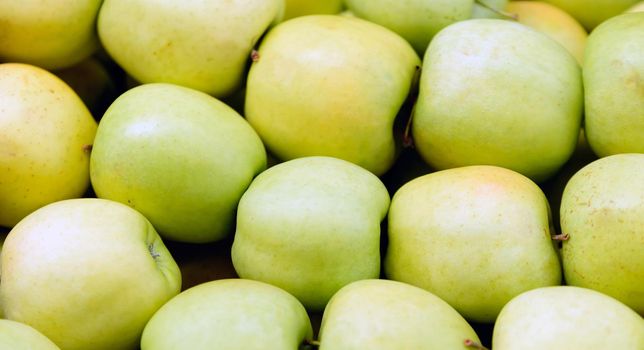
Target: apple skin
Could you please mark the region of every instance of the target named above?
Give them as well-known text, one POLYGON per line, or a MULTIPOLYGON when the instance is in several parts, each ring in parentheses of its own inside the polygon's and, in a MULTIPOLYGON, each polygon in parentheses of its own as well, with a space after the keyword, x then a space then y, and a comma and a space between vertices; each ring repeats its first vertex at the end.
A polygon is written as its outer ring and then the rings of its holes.
POLYGON ((529 177, 536 182, 541 182, 552 176, 569 159, 575 148, 582 118, 583 98, 581 71, 575 59, 560 45, 545 35, 521 24, 503 20, 489 19, 474 19, 453 24, 442 31, 433 39, 426 53, 420 81, 419 93, 412 124, 412 132, 415 146, 425 161, 434 168, 440 170, 456 167, 482 164, 506 167, 529 177))
POLYGON ((629 8, 628 8, 626 12, 644 12, 644 1, 641 1, 637 3, 629 8))
MULTIPOLYGON (((483 6, 476 1, 475 1, 472 8, 472 18, 486 18, 501 19, 505 19, 505 17, 483 6)), ((480 0, 489 6, 497 10, 503 11, 509 2, 509 0, 480 0)))
POLYGON ((297 297, 308 310, 321 311, 334 293, 346 284, 360 279, 377 278, 380 272, 380 224, 386 215, 389 204, 389 196, 385 187, 377 177, 359 166, 339 159, 327 157, 304 157, 273 166, 258 176, 244 194, 239 204, 236 231, 231 253, 234 267, 240 277, 267 282, 283 289, 297 297))
POLYGON ((588 35, 583 26, 573 17, 563 10, 551 4, 539 1, 511 1, 506 8, 507 12, 517 15, 519 23, 529 26, 547 35, 565 47, 575 58, 580 65, 583 63, 584 51, 588 35))
POLYGON ((250 124, 255 128, 269 150, 279 159, 286 160, 307 156, 329 156, 351 161, 381 176, 394 162, 396 150, 393 132, 394 121, 410 90, 420 59, 408 43, 397 35, 383 27, 360 19, 334 15, 315 15, 296 18, 279 25, 269 32, 259 49, 259 58, 251 66, 248 78, 245 106, 246 116, 250 124))
POLYGON ((102 0, 77 1, 73 0, 61 0, 50 3, 33 0, 23 0, 21 1, 0 1, 0 61, 11 62, 21 62, 39 66, 48 69, 58 69, 71 66, 81 61, 92 54, 100 46, 95 31, 96 19, 102 0))
POLYGON ((343 0, 318 0, 314 1, 308 0, 285 0, 285 7, 284 20, 307 15, 320 14, 339 14, 343 8, 343 0))
POLYGON ((180 291, 181 279, 179 268, 149 221, 139 213, 127 206, 111 201, 93 198, 67 200, 50 204, 33 212, 12 229, 5 242, 1 257, 1 271, 0 298, 6 318, 27 324, 41 332, 63 349, 136 349, 145 324, 158 308, 180 291))
POLYGON ((238 201, 254 176, 266 168, 266 153, 259 137, 245 120, 231 108, 213 97, 199 91, 175 85, 158 83, 141 85, 124 93, 107 110, 99 125, 90 161, 90 174, 93 187, 98 197, 117 201, 135 208, 148 218, 163 237, 182 242, 202 243, 220 240, 231 233, 238 201))
POLYGON ((631 6, 641 0, 542 0, 556 6, 566 11, 578 20, 588 31, 592 31, 593 29, 604 21, 610 18, 620 14, 625 11, 631 6))
POLYGON ((467 319, 479 322, 493 322, 504 304, 520 293, 534 288, 561 284, 561 267, 550 234, 550 214, 547 199, 538 186, 527 178, 511 170, 490 166, 471 166, 436 172, 413 180, 398 190, 393 197, 388 218, 388 233, 389 243, 385 259, 385 275, 390 279, 412 284, 427 290, 446 301, 467 319))
POLYGON ((203 350, 212 349, 215 344, 218 350, 256 349, 260 350, 268 348, 278 350, 297 349, 304 341, 312 339, 312 327, 305 308, 295 297, 276 287, 262 282, 240 279, 224 279, 204 283, 186 290, 165 304, 150 320, 146 326, 142 336, 141 350, 163 350, 180 349, 203 350))
POLYGON ((569 286, 555 286, 535 289, 524 293, 511 300, 502 310, 494 326, 492 348, 496 350, 523 349, 528 350, 611 349, 644 349, 644 320, 636 313, 625 305, 606 295, 592 290, 569 286))
POLYGON ((22 323, 4 319, 0 319, 0 349, 23 350, 59 350, 61 349, 45 336, 32 327, 22 323))
POLYGON ((563 242, 562 253, 565 280, 570 285, 593 289, 616 298, 644 316, 644 235, 644 154, 620 154, 599 159, 589 164, 576 173, 567 184, 562 198, 560 214, 562 232, 569 235, 569 239, 563 242))
POLYGON ((98 126, 81 100, 68 85, 54 75, 43 69, 31 65, 15 63, 0 64, 0 169, 0 226, 12 227, 25 216, 43 205, 60 200, 81 197, 89 185, 89 154, 87 146, 92 144, 98 126))
POLYGON ((470 18, 473 6, 473 0, 408 0, 404 1, 396 0, 345 0, 346 7, 356 16, 381 25, 397 33, 411 44, 420 56, 424 53, 431 39, 443 28, 455 22, 465 20, 470 18))
POLYGON ((609 19, 593 31, 589 37, 585 54, 585 62, 583 74, 585 93, 585 128, 588 141, 594 152, 601 157, 621 153, 644 153, 644 98, 642 78, 644 74, 644 28, 644 13, 628 13, 609 19))
POLYGON ((467 339, 480 343, 478 336, 464 318, 443 300, 420 288, 400 282, 385 280, 362 280, 350 284, 342 288, 334 295, 325 309, 320 330, 320 350, 333 349, 370 349, 374 350, 403 349, 424 349, 428 350, 459 349, 469 349, 463 343, 467 339))
POLYGON ((266 30, 283 16, 284 0, 208 1, 188 1, 104 0, 98 19, 98 34, 107 52, 124 70, 138 81, 144 83, 173 83, 202 91, 219 98, 230 95, 240 87, 246 73, 246 66, 253 46, 266 30))

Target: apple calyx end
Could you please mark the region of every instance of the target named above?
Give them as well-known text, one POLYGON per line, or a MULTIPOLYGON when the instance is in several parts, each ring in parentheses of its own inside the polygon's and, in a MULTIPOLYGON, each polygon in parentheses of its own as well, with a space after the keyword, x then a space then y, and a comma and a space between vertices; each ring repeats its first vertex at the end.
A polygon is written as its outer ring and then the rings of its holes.
POLYGON ((260 57, 259 52, 257 50, 253 49, 250 56, 252 62, 258 62, 260 57))
POLYGON ((489 349, 477 342, 471 339, 465 339, 464 341, 464 345, 469 348, 480 350, 489 350, 489 349))

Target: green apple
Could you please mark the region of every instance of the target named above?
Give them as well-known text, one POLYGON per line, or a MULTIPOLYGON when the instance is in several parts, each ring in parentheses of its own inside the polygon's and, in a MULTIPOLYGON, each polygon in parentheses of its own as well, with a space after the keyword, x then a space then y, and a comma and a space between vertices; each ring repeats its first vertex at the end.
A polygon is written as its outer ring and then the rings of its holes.
POLYGON ((73 0, 61 0, 45 3, 35 0, 23 0, 19 1, 0 1, 0 61, 13 62, 23 62, 43 67, 47 69, 57 69, 66 67, 76 64, 92 54, 99 46, 95 30, 96 19, 102 0, 94 0, 79 1, 73 0))
POLYGON ((617 299, 644 315, 644 244, 644 154, 620 154, 599 159, 586 166, 573 176, 564 190, 560 212, 562 232, 569 235, 569 240, 563 242, 562 254, 565 280, 568 284, 597 290, 617 299))
POLYGON ((343 8, 343 0, 317 0, 313 1, 309 0, 285 0, 285 7, 284 20, 301 16, 317 14, 337 14, 341 12, 343 8))
POLYGON ((625 11, 631 6, 641 0, 542 0, 556 6, 566 11, 578 20, 586 29, 590 31, 604 21, 625 11))
POLYGON ((473 9, 474 0, 435 0, 431 1, 423 0, 345 0, 347 8, 356 16, 381 25, 390 29, 409 41, 419 55, 424 53, 431 39, 443 28, 455 22, 470 19, 473 9))
POLYGON ((32 327, 22 323, 4 319, 0 319, 0 348, 10 350, 59 350, 61 349, 45 336, 32 327))
POLYGON ((253 47, 268 27, 283 16, 284 0, 210 1, 188 1, 104 0, 98 19, 98 33, 102 43, 109 54, 129 74, 142 83, 173 83, 202 91, 217 97, 227 96, 239 88, 246 74, 245 70, 253 47))
POLYGON ((145 327, 141 341, 141 350, 167 350, 176 349, 207 350, 215 348, 219 350, 255 349, 294 350, 312 337, 312 327, 306 310, 296 298, 283 290, 265 283, 241 279, 223 279, 200 284, 185 291, 172 299, 156 312, 145 327))
POLYGON ((512 1, 506 6, 506 11, 517 16, 519 23, 529 26, 547 35, 562 45, 576 58, 577 62, 581 65, 583 60, 585 46, 588 34, 582 25, 573 17, 563 10, 551 4, 539 1, 512 1))
POLYGON ((389 196, 385 187, 377 177, 363 168, 343 160, 329 157, 305 157, 278 164, 259 175, 244 194, 239 204, 236 231, 232 248, 232 263, 240 277, 263 281, 277 286, 296 296, 309 310, 322 310, 332 295, 345 285, 356 280, 378 277, 380 272, 380 224, 386 215, 389 204, 389 196))
POLYGON ((620 302, 606 295, 587 289, 569 286, 539 288, 523 293, 512 300, 503 308, 494 326, 492 349, 499 350, 521 349, 528 350, 610 349, 644 349, 644 320, 636 313, 620 302))
POLYGON ((55 201, 82 196, 89 184, 89 155, 87 148, 92 144, 96 130, 96 123, 81 100, 68 85, 54 75, 40 68, 25 64, 8 63, 0 65, 0 170, 0 226, 11 227, 28 214, 42 206, 55 201))
POLYGON ((231 233, 237 203, 255 175, 265 169, 266 153, 260 139, 247 122, 235 111, 215 98, 197 90, 170 84, 159 83, 142 85, 125 92, 108 108, 99 125, 90 161, 91 182, 98 197, 114 200, 129 205, 144 214, 164 238, 180 241, 200 243, 218 240, 231 233))
POLYGON ((349 284, 338 291, 332 298, 325 309, 320 330, 320 350, 351 349, 359 350, 366 349, 376 350, 403 349, 434 349, 438 350, 451 349, 467 349, 465 341, 480 343, 477 335, 465 319, 448 304, 436 296, 420 288, 400 282, 385 280, 363 280, 349 284))
POLYGON ((462 166, 485 164, 509 168, 540 182, 553 175, 569 158, 574 151, 581 124, 583 101, 581 72, 577 63, 567 50, 547 36, 521 24, 509 21, 492 19, 475 19, 451 25, 436 36, 430 45, 424 59, 418 98, 412 124, 412 133, 417 150, 430 165, 438 170, 462 166))
POLYGON ((585 128, 589 144, 595 153, 601 157, 619 153, 644 153, 644 84, 641 80, 644 76, 644 54, 644 13, 628 13, 610 19, 595 29, 589 37, 585 55, 585 63, 583 71, 585 94, 585 128))
POLYGON ((637 3, 629 8, 628 8, 626 12, 644 12, 644 1, 641 1, 637 3))
POLYGON ((92 113, 95 119, 99 120, 111 102, 118 96, 116 84, 108 71, 97 58, 91 57, 73 66, 53 72, 64 81, 75 91, 92 113))
POLYGON ((436 172, 413 180, 397 191, 392 200, 388 218, 388 230, 389 244, 385 259, 385 274, 390 279, 408 283, 424 288, 446 301, 467 319, 479 322, 493 322, 504 304, 515 296, 529 289, 559 284, 561 280, 561 267, 550 235, 549 208, 546 197, 536 184, 524 176, 508 169, 491 166, 471 166, 436 172))
POLYGON ((181 281, 179 268, 148 220, 130 207, 111 201, 93 198, 66 200, 50 204, 33 212, 12 229, 5 242, 1 257, 1 271, 0 298, 6 318, 28 324, 42 333, 63 349, 134 349, 138 343, 145 324, 158 308, 180 291, 181 281))
POLYGON ((509 0, 475 0, 473 5, 471 18, 487 18, 506 19, 506 17, 501 13, 509 2, 509 0))
POLYGON ((264 40, 249 73, 245 108, 248 121, 257 131, 269 150, 279 158, 285 160, 307 156, 332 156, 353 162, 379 175, 383 174, 394 162, 396 150, 393 132, 394 121, 410 90, 420 60, 410 45, 397 35, 383 27, 360 19, 334 15, 316 15, 301 17, 287 21, 271 30, 264 40))

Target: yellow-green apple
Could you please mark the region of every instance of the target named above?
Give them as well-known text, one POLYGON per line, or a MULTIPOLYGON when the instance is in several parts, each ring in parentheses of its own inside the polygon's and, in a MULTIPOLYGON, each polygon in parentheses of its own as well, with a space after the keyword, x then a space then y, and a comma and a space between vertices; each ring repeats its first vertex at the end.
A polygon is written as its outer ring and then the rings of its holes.
POLYGON ((565 188, 562 199, 560 213, 562 232, 568 235, 569 239, 563 242, 562 255, 565 280, 568 284, 597 290, 617 299, 644 315, 644 154, 620 154, 599 159, 584 167, 571 178, 565 188))
POLYGON ((240 277, 263 281, 277 286, 296 296, 309 310, 321 311, 333 294, 346 284, 361 279, 378 278, 380 271, 380 224, 386 215, 390 199, 386 188, 376 176, 361 167, 340 159, 328 157, 304 157, 275 165, 259 175, 244 194, 239 204, 236 231, 232 248, 232 263, 240 277))
POLYGON ((435 0, 431 1, 423 0, 345 0, 346 7, 356 16, 384 26, 394 31, 407 40, 414 48, 419 55, 423 54, 433 36, 445 27, 455 22, 470 19, 473 9, 474 0, 435 0))
POLYGON ((473 5, 471 18, 489 18, 506 19, 506 17, 503 13, 504 9, 510 0, 475 0, 473 5))
POLYGON ((494 326, 492 348, 496 350, 509 350, 513 349, 534 350, 605 349, 644 349, 644 319, 625 305, 606 295, 592 290, 569 286, 555 286, 535 289, 524 293, 511 300, 502 310, 494 326))
POLYGON ((166 350, 177 349, 208 350, 214 347, 219 350, 255 349, 294 350, 312 339, 312 327, 306 311, 302 304, 293 296, 281 289, 265 283, 242 279, 222 279, 201 284, 186 290, 168 302, 156 312, 145 327, 141 341, 141 350, 166 350))
POLYGON ((581 124, 583 101, 581 72, 577 63, 567 50, 547 36, 519 23, 494 19, 474 19, 454 24, 446 28, 435 37, 425 55, 420 82, 419 93, 412 124, 413 141, 421 155, 433 168, 442 169, 471 165, 493 165, 509 168, 540 182, 553 175, 568 159, 574 151, 581 124))
POLYGON ((219 240, 231 233, 237 203, 255 175, 266 167, 266 153, 260 139, 251 127, 239 114, 219 100, 202 92, 172 84, 158 83, 141 85, 124 93, 108 108, 98 127, 90 162, 91 182, 98 197, 117 201, 135 208, 148 218, 163 237, 179 241, 201 243, 219 240))
POLYGON ((301 16, 317 14, 337 14, 341 12, 343 8, 343 0, 317 0, 313 1, 309 0, 285 0, 285 7, 284 20, 301 16))
POLYGON ((582 25, 573 17, 563 10, 551 4, 540 1, 511 1, 506 8, 507 12, 516 15, 519 23, 529 26, 547 35, 565 47, 576 59, 579 64, 582 64, 583 60, 585 46, 588 34, 582 25))
POLYGON ((424 349, 428 350, 461 349, 468 349, 466 342, 480 343, 477 334, 462 316, 442 299, 420 288, 396 281, 371 279, 353 282, 339 290, 331 299, 324 311, 320 332, 320 350, 335 349, 355 350, 368 349, 376 350, 403 349, 424 349))
POLYGON ((594 152, 601 157, 621 153, 644 153, 644 53, 644 12, 623 14, 608 20, 594 30, 589 37, 586 49, 583 74, 585 93, 585 129, 588 141, 594 152))
POLYGON ((546 197, 538 186, 528 178, 508 169, 492 166, 470 166, 440 171, 414 179, 396 192, 392 200, 388 218, 388 233, 389 243, 385 259, 385 273, 388 278, 412 284, 427 290, 446 301, 467 319, 479 322, 493 322, 504 304, 518 294, 534 288, 559 284, 561 280, 561 267, 551 238, 549 208, 546 197))
POLYGON ((641 1, 637 3, 629 8, 628 8, 626 12, 644 12, 644 1, 641 1))
POLYGON ((279 25, 269 32, 261 46, 249 73, 245 106, 246 116, 271 152, 283 161, 306 156, 332 156, 353 162, 379 175, 383 174, 394 162, 396 150, 393 131, 394 121, 411 88, 420 60, 409 44, 396 34, 378 25, 356 18, 333 15, 315 15, 296 18, 279 25))
POLYGON ((0 349, 15 350, 59 350, 61 349, 45 336, 32 327, 22 323, 4 319, 0 319, 0 349))
POLYGON ((100 119, 106 109, 113 100, 118 96, 116 84, 108 71, 96 57, 91 57, 73 66, 53 72, 64 81, 75 91, 92 113, 95 119, 100 119))
POLYGON ((134 209, 116 202, 93 198, 62 200, 40 208, 23 219, 8 235, 1 256, 1 271, 0 297, 6 318, 27 324, 38 330, 63 349, 136 349, 144 326, 157 309, 180 291, 181 281, 179 268, 148 220, 134 209))
POLYGON ((87 0, 83 1, 69 0, 62 0, 44 3, 37 0, 23 0, 21 1, 0 1, 0 61, 13 62, 22 62, 40 66, 47 69, 56 69, 71 66, 81 61, 93 53, 99 46, 95 28, 97 16, 102 0, 87 0))
POLYGON ((11 227, 29 213, 44 205, 55 201, 82 196, 89 184, 89 158, 88 147, 92 144, 96 130, 96 123, 81 100, 68 85, 54 75, 43 69, 26 64, 8 63, 0 65, 0 170, 0 226, 11 227))
POLYGON ((542 0, 556 6, 566 11, 578 20, 586 29, 590 31, 604 21, 625 11, 631 6, 641 0, 542 0))
POLYGON ((246 74, 245 70, 253 47, 270 25, 282 18, 284 7, 284 0, 256 0, 234 1, 223 0, 205 1, 187 1, 165 0, 158 1, 136 0, 104 0, 98 19, 98 34, 103 45, 112 58, 129 74, 141 83, 172 83, 196 89, 218 97, 227 96, 239 88, 246 74))

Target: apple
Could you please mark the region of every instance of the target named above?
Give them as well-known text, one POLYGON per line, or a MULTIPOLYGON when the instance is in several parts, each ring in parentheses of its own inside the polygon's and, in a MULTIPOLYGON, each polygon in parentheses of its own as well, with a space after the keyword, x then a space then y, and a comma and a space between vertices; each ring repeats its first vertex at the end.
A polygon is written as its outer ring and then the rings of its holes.
POLYGON ((475 0, 473 5, 471 18, 485 18, 506 19, 506 16, 503 15, 501 11, 503 11, 509 2, 509 0, 475 0))
POLYGON ((48 69, 58 69, 71 66, 81 61, 92 54, 99 46, 98 39, 95 31, 96 19, 102 0, 94 0, 79 1, 71 0, 62 0, 44 3, 40 1, 26 0, 22 1, 0 1, 0 61, 29 63, 48 69))
POLYGON ((562 232, 569 235, 569 239, 563 242, 562 255, 565 280, 570 285, 594 289, 618 299, 638 312, 644 315, 644 244, 644 154, 620 154, 599 159, 584 167, 571 178, 565 188, 562 199, 560 212, 562 232))
POLYGON ((585 63, 583 73, 585 92, 585 128, 589 144, 595 153, 601 157, 621 153, 644 153, 644 94, 642 79, 644 75, 644 42, 644 13, 628 13, 610 19, 595 29, 589 37, 585 55, 585 63))
POLYGON ((389 204, 389 196, 385 187, 377 177, 363 168, 343 160, 329 157, 305 157, 275 165, 259 175, 252 183, 240 201, 237 216, 237 225, 231 252, 234 268, 240 277, 266 282, 281 288, 297 297, 308 310, 321 311, 332 295, 348 283, 361 279, 378 278, 380 271, 380 224, 386 215, 389 204))
POLYGON ((520 349, 528 350, 609 349, 644 349, 644 320, 632 310, 618 301, 606 295, 587 289, 569 286, 557 286, 535 289, 524 293, 511 300, 502 310, 494 327, 492 349, 497 350, 520 349))
POLYGON ((588 34, 582 25, 573 17, 563 10, 555 6, 545 2, 537 1, 512 1, 507 5, 506 10, 511 13, 517 16, 519 23, 529 26, 547 35, 565 47, 575 58, 581 66, 583 59, 585 46, 588 34))
POLYGON ((586 29, 590 31, 604 21, 625 11, 631 6, 641 0, 543 0, 552 4, 566 11, 578 20, 586 29))
POLYGON ((574 58, 559 44, 545 35, 518 23, 492 19, 474 19, 451 25, 439 33, 433 40, 426 53, 420 81, 419 93, 412 124, 412 135, 417 150, 429 165, 439 170, 463 166, 484 164, 509 168, 540 182, 552 176, 569 159, 575 148, 580 128, 583 104, 582 82, 580 69, 574 58))
POLYGON ((47 205, 30 214, 11 230, 5 242, 1 257, 1 270, 0 299, 7 319, 28 324, 42 333, 63 349, 134 349, 138 343, 145 324, 158 308, 180 291, 181 279, 179 268, 148 220, 135 210, 116 202, 93 198, 84 198, 61 201, 47 205))
POLYGON ((34 329, 34 328, 22 323, 4 319, 0 319, 0 348, 4 349, 19 350, 61 350, 54 343, 41 333, 34 329))
POLYGON ((216 348, 220 350, 255 349, 259 350, 268 348, 278 350, 298 349, 305 341, 310 341, 312 337, 312 327, 306 310, 296 298, 283 290, 265 283, 241 279, 224 279, 208 282, 192 287, 172 299, 157 311, 145 327, 141 341, 141 350, 162 350, 179 349, 204 350, 216 348))
POLYGON ((106 112, 99 125, 90 160, 90 174, 93 187, 98 197, 117 201, 135 208, 148 218, 163 237, 178 241, 200 243, 216 241, 231 233, 238 201, 256 174, 265 169, 266 153, 260 139, 247 122, 234 110, 218 100, 202 92, 177 85, 159 83, 142 85, 128 91, 115 100, 106 112))
POLYGON ((540 188, 528 178, 508 169, 491 166, 471 166, 440 171, 419 177, 406 184, 394 194, 388 216, 388 233, 389 243, 385 259, 385 274, 390 279, 407 283, 426 289, 447 302, 466 318, 478 322, 493 322, 504 304, 521 292, 540 287, 561 284, 561 269, 557 254, 551 239, 548 202, 540 188))
POLYGON ((346 7, 356 16, 381 25, 390 29, 409 41, 419 55, 424 53, 431 39, 442 29, 450 24, 471 18, 474 0, 409 0, 405 1, 395 0, 345 0, 346 7))
POLYGON ((116 84, 108 71, 97 58, 91 57, 73 66, 53 72, 64 81, 75 91, 92 113, 95 119, 99 119, 103 114, 111 102, 118 96, 116 84))
POLYGON ((308 0, 285 0, 285 7, 284 20, 301 16, 317 14, 337 14, 341 12, 343 8, 343 0, 318 0, 314 1, 308 0))
POLYGON ((467 349, 466 341, 480 343, 478 336, 464 318, 443 300, 425 290, 400 282, 385 280, 361 280, 349 284, 338 291, 332 298, 325 309, 320 330, 320 350, 331 349, 370 349, 374 350, 403 349, 467 349))
POLYGON ((269 32, 262 44, 249 72, 245 105, 246 116, 250 124, 255 128, 269 150, 279 159, 286 160, 308 156, 332 156, 352 162, 381 176, 394 162, 396 150, 393 132, 394 121, 410 91, 420 60, 410 45, 394 33, 378 25, 356 18, 333 15, 315 15, 296 18, 279 25, 269 32))
POLYGON ((68 85, 54 75, 43 69, 26 64, 8 63, 0 65, 0 170, 0 226, 11 227, 28 214, 42 206, 55 201, 82 196, 89 184, 89 154, 87 150, 93 141, 96 130, 96 123, 81 100, 68 85))
POLYGON ((208 1, 156 1, 134 0, 104 0, 98 19, 98 35, 107 52, 126 72, 142 83, 172 83, 199 90, 220 98, 229 95, 239 88, 246 74, 246 66, 253 47, 265 31, 283 16, 284 0, 208 1))
POLYGON ((641 1, 637 3, 629 8, 628 8, 626 12, 644 12, 644 1, 641 1))

